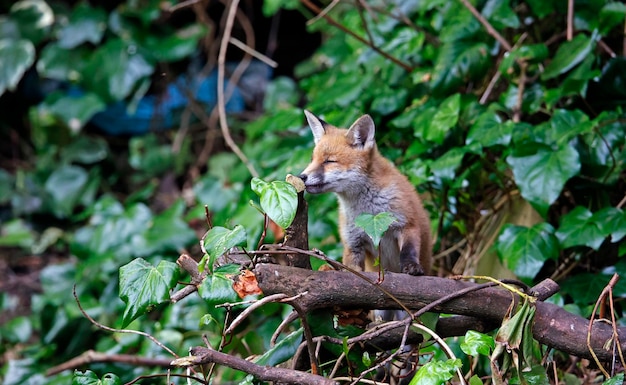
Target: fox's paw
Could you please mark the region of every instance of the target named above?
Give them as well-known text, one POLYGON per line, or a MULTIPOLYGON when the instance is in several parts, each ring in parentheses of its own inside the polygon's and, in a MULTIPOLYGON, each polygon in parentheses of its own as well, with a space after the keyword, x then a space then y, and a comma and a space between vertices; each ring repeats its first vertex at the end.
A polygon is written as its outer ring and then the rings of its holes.
POLYGON ((413 262, 412 261, 407 263, 403 264, 402 269, 402 273, 403 273, 415 276, 421 276, 425 274, 423 269, 421 265, 419 263, 413 262))

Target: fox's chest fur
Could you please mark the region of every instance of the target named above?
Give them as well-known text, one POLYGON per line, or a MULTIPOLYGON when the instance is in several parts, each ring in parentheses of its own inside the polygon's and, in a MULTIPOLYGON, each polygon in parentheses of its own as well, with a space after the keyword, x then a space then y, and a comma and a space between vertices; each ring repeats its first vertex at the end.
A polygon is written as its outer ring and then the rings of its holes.
POLYGON ((358 216, 365 213, 374 215, 384 212, 391 212, 396 219, 385 234, 379 246, 382 266, 387 270, 418 275, 428 273, 431 265, 430 226, 429 219, 414 188, 396 168, 378 152, 374 140, 374 125, 370 117, 366 115, 356 121, 349 130, 339 129, 324 122, 307 112, 307 119, 313 132, 316 144, 311 164, 304 170, 301 176, 305 183, 307 190, 312 193, 334 192, 338 195, 340 214, 339 219, 341 236, 344 247, 344 263, 363 270, 371 266, 378 253, 370 237, 359 227, 354 224, 358 216))

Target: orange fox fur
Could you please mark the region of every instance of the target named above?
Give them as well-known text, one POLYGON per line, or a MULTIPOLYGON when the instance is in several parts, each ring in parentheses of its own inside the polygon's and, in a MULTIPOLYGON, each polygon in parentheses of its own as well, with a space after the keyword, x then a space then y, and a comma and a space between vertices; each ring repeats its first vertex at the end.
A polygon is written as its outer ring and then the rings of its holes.
POLYGON ((375 215, 382 212, 391 212, 397 219, 389 228, 380 243, 381 263, 385 270, 416 275, 429 274, 432 260, 430 222, 417 193, 406 177, 397 170, 394 165, 379 153, 374 137, 375 131, 374 123, 370 115, 364 115, 355 121, 349 129, 341 129, 328 124, 308 111, 304 111, 314 137, 315 145, 311 162, 300 176, 304 182, 308 193, 334 192, 338 196, 340 233, 344 247, 343 260, 346 265, 362 270, 373 270, 373 261, 377 256, 376 248, 371 239, 363 230, 355 225, 354 221, 360 215, 365 213, 375 215))

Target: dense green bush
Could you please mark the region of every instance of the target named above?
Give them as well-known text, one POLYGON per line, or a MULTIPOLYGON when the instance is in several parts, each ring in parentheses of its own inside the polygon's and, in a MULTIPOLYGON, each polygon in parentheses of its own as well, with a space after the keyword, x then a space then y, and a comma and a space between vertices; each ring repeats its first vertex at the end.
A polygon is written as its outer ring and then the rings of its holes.
MULTIPOLYGON (((626 274, 626 265, 620 258, 626 253, 625 174, 626 119, 621 108, 626 101, 626 63, 622 49, 626 5, 604 0, 574 2, 574 16, 568 24, 566 1, 471 1, 485 21, 479 21, 465 2, 433 0, 416 2, 341 3, 309 27, 324 34, 323 46, 296 69, 295 78, 275 78, 265 93, 264 114, 251 122, 231 117, 232 130, 256 171, 266 180, 282 180, 287 173, 297 174, 308 162, 313 141, 304 125, 302 106, 335 124, 346 126, 366 111, 376 120, 379 147, 423 193, 436 235, 437 273, 519 278, 529 285, 549 276, 561 284, 562 293, 550 299, 585 317, 613 273, 626 274)), ((241 356, 262 354, 260 362, 273 366, 289 356, 302 338, 300 328, 271 348, 271 335, 290 308, 272 303, 250 317, 227 345, 222 337, 223 324, 231 312, 213 305, 238 300, 228 283, 232 267, 217 268, 202 285, 201 294, 167 306, 168 292, 182 276, 173 262, 185 248, 202 257, 195 244, 206 230, 204 204, 213 222, 250 250, 255 248, 263 230, 264 217, 250 200, 256 200, 247 168, 233 152, 215 152, 201 165, 195 164, 210 137, 183 130, 132 137, 128 142, 83 131, 89 119, 106 105, 123 100, 131 106, 155 86, 155 72, 192 56, 210 27, 193 20, 175 28, 161 22, 160 2, 125 2, 110 12, 83 2, 73 6, 25 0, 15 3, 0 20, 0 95, 32 81, 54 81, 82 89, 79 95, 56 89, 17 118, 3 105, 0 128, 12 136, 13 157, 3 156, 0 174, 1 246, 17 259, 45 261, 46 267, 40 272, 41 292, 32 298, 31 314, 13 318, 0 327, 0 347, 5 361, 2 375, 6 384, 69 383, 72 372, 45 378, 44 371, 90 349, 111 354, 124 353, 171 359, 169 354, 141 336, 95 330, 78 309, 71 293, 74 285, 84 310, 102 324, 148 332, 182 357, 206 335, 211 345, 241 356), (124 280, 131 275, 161 289, 138 307, 124 280)), ((336 259, 340 256, 334 199, 330 196, 310 196, 310 244, 336 259)), ((111 371, 124 381, 165 370, 98 362, 89 366, 95 373, 76 375, 77 383, 91 383, 111 371)), ((311 17, 310 2, 266 1, 265 10, 269 15, 282 7, 298 7, 311 17)), ((222 368, 213 382, 251 382, 240 372, 222 368)), ((2 292, 1 310, 14 311, 16 296, 2 292)), ((557 372, 563 382, 587 369, 579 366, 576 372, 557 372)), ((617 299, 626 293, 623 281, 612 292, 617 299)), ((540 368, 537 383, 547 383, 546 371, 540 368)), ((489 350, 490 336, 477 344, 489 350)), ((488 365, 482 365, 478 374, 489 374, 488 365)), ((455 348, 469 342, 450 341, 455 348)), ((431 348, 437 360, 443 352, 431 348)))

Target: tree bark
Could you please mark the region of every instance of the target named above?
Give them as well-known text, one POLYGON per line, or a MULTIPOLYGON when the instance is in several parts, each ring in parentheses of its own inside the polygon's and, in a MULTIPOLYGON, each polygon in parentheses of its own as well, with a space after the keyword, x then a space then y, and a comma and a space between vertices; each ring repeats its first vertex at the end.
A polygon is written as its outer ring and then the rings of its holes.
MULTIPOLYGON (((399 309, 398 304, 386 295, 375 285, 349 272, 341 271, 314 271, 278 265, 261 264, 256 266, 255 271, 259 285, 265 295, 283 293, 289 296, 305 293, 297 300, 304 311, 337 306, 347 309, 351 308, 370 309, 399 309)), ((570 313, 555 305, 537 301, 533 332, 534 338, 542 344, 578 357, 591 358, 587 345, 588 320, 570 313)), ((408 308, 417 310, 430 303, 462 289, 478 285, 469 282, 426 276, 417 277, 405 274, 386 273, 383 282, 379 285, 390 292, 408 308)), ((443 313, 473 317, 483 321, 501 323, 513 301, 517 301, 517 296, 499 287, 489 287, 470 292, 437 306, 433 311, 443 313)), ((596 322, 592 329, 591 344, 595 353, 601 361, 610 361, 613 357, 613 352, 602 347, 613 338, 612 326, 605 323, 596 322)), ((378 277, 377 273, 362 273, 374 282, 378 277)), ((619 337, 625 334, 624 328, 618 328, 619 337)), ((626 350, 626 344, 622 343, 622 350, 626 350)))

